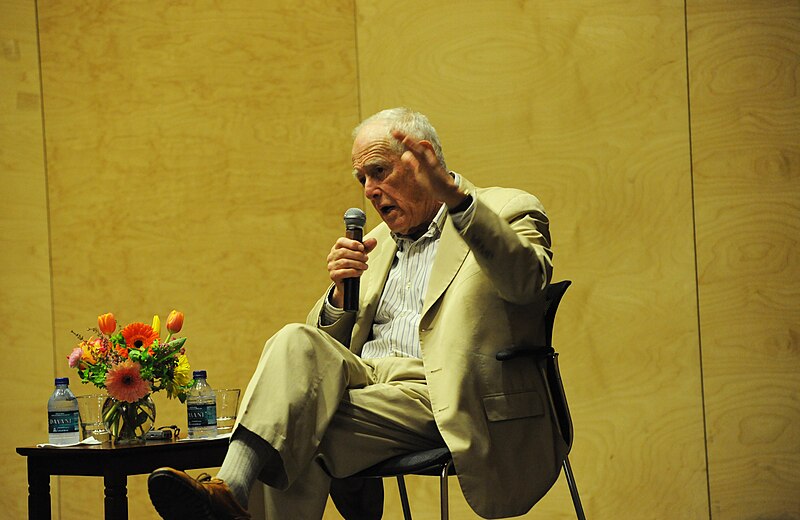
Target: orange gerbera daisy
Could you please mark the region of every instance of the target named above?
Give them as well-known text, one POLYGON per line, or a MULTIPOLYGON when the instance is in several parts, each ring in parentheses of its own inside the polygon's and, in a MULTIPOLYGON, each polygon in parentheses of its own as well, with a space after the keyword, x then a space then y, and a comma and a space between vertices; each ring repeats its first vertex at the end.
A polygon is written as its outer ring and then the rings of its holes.
POLYGON ((140 322, 136 322, 128 325, 120 332, 125 339, 126 347, 129 349, 133 348, 138 349, 149 347, 159 336, 151 326, 140 322))
POLYGON ((106 379, 106 387, 109 395, 118 400, 132 403, 138 401, 146 396, 151 390, 149 383, 142 379, 140 372, 140 365, 132 361, 128 360, 115 366, 109 370, 106 379))

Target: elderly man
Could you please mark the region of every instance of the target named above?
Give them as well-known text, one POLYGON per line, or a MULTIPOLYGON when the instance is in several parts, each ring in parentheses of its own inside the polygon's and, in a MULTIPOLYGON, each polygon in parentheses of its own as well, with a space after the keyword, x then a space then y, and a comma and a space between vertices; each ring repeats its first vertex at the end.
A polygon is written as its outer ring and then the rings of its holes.
MULTIPOLYGON (((352 158, 354 175, 383 221, 360 242, 339 237, 326 260, 332 285, 311 311, 306 325, 287 325, 268 341, 247 390, 226 458, 216 478, 197 481, 169 467, 155 471, 149 478, 150 499, 164 519, 249 519, 246 509, 251 486, 258 479, 268 484, 266 502, 268 519, 321 519, 333 478, 342 479, 394 455, 446 445, 451 451, 464 497, 480 516, 491 518, 524 514, 546 491, 557 477, 562 446, 556 439, 542 381, 529 357, 500 364, 493 356, 503 347, 544 342, 543 323, 531 317, 542 315, 544 292, 552 273, 548 220, 539 201, 529 193, 507 188, 476 188, 461 176, 447 170, 438 136, 424 115, 402 108, 380 111, 355 128, 352 158), (342 311, 344 279, 360 277, 359 311, 342 311)), ((345 516, 365 518, 368 514, 355 508, 345 516)), ((382 504, 371 515, 381 516, 382 504)))

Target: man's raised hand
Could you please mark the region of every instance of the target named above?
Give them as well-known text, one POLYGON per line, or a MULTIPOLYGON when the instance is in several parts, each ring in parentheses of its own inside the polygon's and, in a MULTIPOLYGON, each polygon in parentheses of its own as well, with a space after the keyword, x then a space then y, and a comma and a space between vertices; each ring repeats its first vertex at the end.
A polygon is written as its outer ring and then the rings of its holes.
POLYGON ((401 156, 402 162, 416 174, 420 186, 427 190, 435 199, 443 202, 449 207, 455 207, 464 199, 465 194, 460 192, 454 179, 441 163, 436 155, 430 142, 424 140, 419 141, 399 131, 395 130, 392 135, 404 145, 406 149, 401 156))

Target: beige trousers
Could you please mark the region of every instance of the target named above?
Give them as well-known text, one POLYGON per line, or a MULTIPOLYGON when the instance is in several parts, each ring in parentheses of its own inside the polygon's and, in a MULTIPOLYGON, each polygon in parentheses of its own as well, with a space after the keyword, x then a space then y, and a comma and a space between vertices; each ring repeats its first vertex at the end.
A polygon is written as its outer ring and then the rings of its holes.
POLYGON ((360 358, 325 332, 307 325, 293 324, 283 328, 266 343, 261 358, 244 395, 238 419, 240 424, 263 439, 273 447, 277 456, 268 463, 260 478, 270 486, 265 491, 268 519, 313 519, 322 517, 330 484, 330 476, 346 477, 394 455, 442 446, 443 442, 433 418, 421 359, 398 357, 365 360, 360 358))

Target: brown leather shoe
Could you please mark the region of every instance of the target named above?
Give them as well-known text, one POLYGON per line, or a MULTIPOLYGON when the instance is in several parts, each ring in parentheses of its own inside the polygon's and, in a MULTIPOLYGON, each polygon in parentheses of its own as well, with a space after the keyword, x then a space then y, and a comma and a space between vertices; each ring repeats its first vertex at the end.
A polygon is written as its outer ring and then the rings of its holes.
POLYGON ((207 474, 202 474, 196 480, 183 472, 167 467, 158 469, 151 473, 148 479, 148 489, 152 504, 164 520, 250 520, 251 516, 237 501, 227 484, 220 479, 212 478, 207 474))

